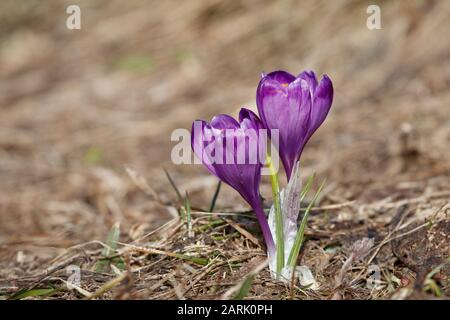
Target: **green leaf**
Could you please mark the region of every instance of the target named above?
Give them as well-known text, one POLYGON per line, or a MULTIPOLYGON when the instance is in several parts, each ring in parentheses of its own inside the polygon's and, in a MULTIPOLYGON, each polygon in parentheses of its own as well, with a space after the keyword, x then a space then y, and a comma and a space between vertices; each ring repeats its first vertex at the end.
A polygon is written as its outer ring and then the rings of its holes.
POLYGON ((301 203, 304 199, 306 195, 309 191, 312 185, 313 181, 315 177, 315 173, 309 177, 305 186, 300 195, 300 201, 301 203))
POLYGON ((251 275, 249 275, 244 281, 236 294, 233 298, 233 300, 241 300, 245 298, 248 294, 248 293, 251 288, 255 275, 253 274, 251 275))
POLYGON ((213 228, 218 226, 221 225, 225 224, 225 221, 221 219, 216 219, 214 220, 210 220, 210 222, 204 225, 198 226, 200 227, 195 228, 195 230, 202 233, 209 229, 213 229, 213 228))
POLYGON ((242 281, 237 285, 233 288, 231 290, 236 293, 233 298, 235 300, 241 300, 245 298, 250 290, 255 277, 265 268, 268 266, 269 261, 265 260, 264 262, 260 264, 253 270, 247 274, 243 281, 242 281))
POLYGON ((52 288, 42 288, 40 289, 33 289, 19 292, 11 297, 10 300, 20 300, 29 297, 49 296, 57 291, 56 289, 52 288))
POLYGON ((182 254, 175 254, 176 257, 180 259, 186 260, 202 266, 206 266, 209 262, 208 258, 194 257, 188 255, 182 254))
POLYGON ((449 262, 450 262, 450 257, 448 257, 446 262, 443 263, 439 265, 432 270, 428 273, 424 282, 424 288, 422 288, 426 291, 429 290, 437 297, 442 297, 442 292, 438 284, 432 279, 434 275, 435 275, 440 272, 441 268, 449 262))
POLYGON ((115 265, 118 268, 122 270, 124 269, 124 264, 123 260, 119 257, 112 257, 116 252, 117 247, 117 243, 120 237, 120 223, 118 222, 113 225, 113 226, 108 234, 106 241, 106 247, 103 249, 101 254, 102 258, 95 264, 94 269, 97 272, 101 272, 111 263, 115 265))
POLYGON ((120 223, 118 222, 113 225, 113 226, 108 234, 106 242, 107 247, 103 248, 102 254, 104 257, 108 257, 114 254, 117 248, 117 242, 119 241, 120 235, 120 223))
POLYGON ((301 224, 296 236, 293 247, 292 247, 288 260, 288 265, 292 267, 294 270, 300 250, 303 243, 305 228, 306 230, 306 225, 310 210, 316 201, 323 188, 325 184, 326 180, 324 180, 317 191, 312 200, 309 204, 306 210, 302 219, 301 224))

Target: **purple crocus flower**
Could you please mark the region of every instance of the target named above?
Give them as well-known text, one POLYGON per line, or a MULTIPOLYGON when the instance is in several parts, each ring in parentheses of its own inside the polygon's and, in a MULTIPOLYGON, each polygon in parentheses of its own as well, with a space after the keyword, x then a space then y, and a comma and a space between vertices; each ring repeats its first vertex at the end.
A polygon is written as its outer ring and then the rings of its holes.
POLYGON ((318 82, 314 71, 304 71, 296 77, 285 71, 274 71, 262 77, 258 86, 256 99, 259 114, 265 127, 270 130, 275 129, 279 129, 279 143, 278 150, 289 181, 295 163, 299 160, 304 147, 310 138, 326 118, 331 106, 333 98, 333 87, 330 78, 326 75, 318 82))
POLYGON ((216 116, 208 123, 202 120, 195 120, 192 126, 191 139, 192 150, 210 172, 239 192, 242 197, 250 204, 257 216, 267 247, 269 254, 273 254, 275 250, 274 243, 266 217, 260 202, 259 189, 262 163, 265 158, 265 154, 267 135, 262 134, 263 126, 257 115, 248 109, 242 108, 239 114, 239 122, 227 115, 222 114, 216 116))

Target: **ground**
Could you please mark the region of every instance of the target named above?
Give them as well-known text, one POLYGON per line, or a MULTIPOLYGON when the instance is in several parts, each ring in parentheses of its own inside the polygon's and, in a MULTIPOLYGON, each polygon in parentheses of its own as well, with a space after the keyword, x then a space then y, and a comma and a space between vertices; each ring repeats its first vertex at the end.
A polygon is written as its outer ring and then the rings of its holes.
MULTIPOLYGON (((368 1, 146 1, 76 0, 82 11, 82 30, 67 30, 65 8, 74 1, 5 1, 0 3, 0 298, 55 299, 216 299, 240 296, 249 299, 336 299, 449 298, 450 126, 450 46, 448 39, 450 5, 448 1, 380 1, 382 30, 369 30, 366 25, 368 1), (308 221, 307 239, 297 262, 311 269, 319 288, 302 287, 299 283, 284 284, 273 280, 264 266, 265 252, 255 219, 244 202, 228 186, 222 186, 212 214, 208 212, 218 181, 199 165, 174 165, 170 159, 172 130, 190 127, 194 119, 209 119, 216 113, 229 113, 235 116, 242 105, 255 110, 255 91, 261 72, 283 69, 296 73, 309 68, 329 75, 335 86, 335 98, 329 117, 308 144, 302 157, 301 175, 305 179, 314 172, 328 182, 308 221), (176 195, 190 194, 193 235, 189 235, 186 224, 180 217, 185 202, 176 195), (372 237, 375 243, 368 254, 355 260, 355 241, 372 237), (67 286, 80 266, 81 273, 77 287, 67 286), (367 285, 378 271, 379 287, 367 285), (251 285, 247 292, 241 282, 246 278, 251 285), (176 188, 171 185, 163 169, 167 170, 176 188)), ((270 205, 270 187, 266 180, 260 189, 270 205)))

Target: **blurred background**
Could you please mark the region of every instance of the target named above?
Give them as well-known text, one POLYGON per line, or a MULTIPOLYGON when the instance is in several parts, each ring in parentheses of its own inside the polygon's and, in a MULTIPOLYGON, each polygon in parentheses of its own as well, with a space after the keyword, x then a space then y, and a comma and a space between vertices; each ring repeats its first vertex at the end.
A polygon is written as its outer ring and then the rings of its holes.
MULTIPOLYGON (((207 208, 217 181, 199 166, 176 166, 171 163, 170 152, 175 143, 170 141, 170 133, 177 128, 189 128, 194 119, 209 119, 216 113, 235 114, 244 105, 255 110, 255 91, 261 72, 284 69, 296 74, 306 69, 328 74, 334 82, 335 98, 329 117, 307 146, 303 156, 303 176, 316 172, 329 178, 329 198, 337 202, 352 200, 365 203, 396 195, 403 182, 412 184, 411 193, 450 187, 450 123, 450 1, 440 1, 295 1, 235 0, 148 1, 90 0, 81 1, 1 0, 0 7, 0 258, 3 266, 11 266, 18 251, 29 252, 27 258, 36 263, 55 254, 55 250, 95 239, 104 239, 113 222, 120 221, 125 233, 133 237, 163 224, 171 215, 161 203, 176 203, 177 198, 162 169, 167 169, 182 192, 189 190, 194 206, 207 208), (67 6, 73 4, 81 7, 81 30, 66 29, 67 6), (381 7, 381 30, 368 30, 366 9, 372 3, 381 7), (125 167, 131 168, 147 181, 152 191, 146 195, 127 174, 125 167)), ((247 208, 232 191, 225 186, 218 200, 218 210, 247 208)))

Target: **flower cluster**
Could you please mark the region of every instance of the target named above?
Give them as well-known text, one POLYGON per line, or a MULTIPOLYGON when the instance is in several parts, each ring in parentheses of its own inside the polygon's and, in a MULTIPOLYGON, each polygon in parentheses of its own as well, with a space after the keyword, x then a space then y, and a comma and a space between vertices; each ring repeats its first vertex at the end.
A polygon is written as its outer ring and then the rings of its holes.
MULTIPOLYGON (((265 159, 267 138, 273 138, 273 132, 277 132, 279 140, 276 147, 284 167, 288 181, 296 172, 295 168, 305 146, 312 135, 324 121, 330 109, 333 98, 333 87, 330 78, 325 74, 319 83, 314 72, 310 71, 304 71, 296 77, 286 71, 277 71, 267 74, 263 74, 258 86, 256 96, 256 101, 259 117, 251 111, 242 107, 240 111, 238 121, 227 115, 218 115, 213 118, 210 123, 200 120, 193 121, 191 137, 191 144, 195 154, 209 171, 236 190, 252 207, 258 219, 267 247, 269 257, 276 255, 276 239, 280 239, 268 222, 260 201, 259 186, 261 179, 261 170, 264 163, 261 158, 265 159)), ((293 206, 281 203, 281 207, 293 206)))

